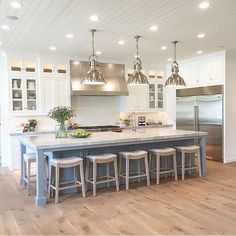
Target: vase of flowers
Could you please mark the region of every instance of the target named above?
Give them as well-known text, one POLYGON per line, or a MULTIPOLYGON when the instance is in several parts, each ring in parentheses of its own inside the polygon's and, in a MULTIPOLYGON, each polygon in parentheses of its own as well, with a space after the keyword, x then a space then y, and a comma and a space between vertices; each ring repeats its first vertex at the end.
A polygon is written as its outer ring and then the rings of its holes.
POLYGON ((56 138, 66 138, 67 136, 67 128, 65 124, 65 121, 69 120, 71 117, 75 116, 74 112, 73 111, 70 107, 60 106, 56 107, 53 108, 53 109, 49 111, 48 116, 58 122, 58 123, 56 126, 56 138))

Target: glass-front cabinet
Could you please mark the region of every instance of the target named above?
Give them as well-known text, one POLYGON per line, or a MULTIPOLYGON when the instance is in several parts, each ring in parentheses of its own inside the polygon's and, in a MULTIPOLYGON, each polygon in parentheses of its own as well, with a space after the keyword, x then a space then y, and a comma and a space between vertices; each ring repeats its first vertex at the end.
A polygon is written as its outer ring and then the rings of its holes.
POLYGON ((153 111, 164 108, 164 84, 163 77, 162 77, 155 75, 153 71, 152 71, 150 72, 149 73, 149 100, 148 105, 149 103, 149 109, 150 111, 154 110, 153 111))
POLYGON ((37 111, 38 107, 37 106, 37 95, 38 97, 37 90, 37 79, 33 78, 16 77, 12 76, 11 80, 11 84, 12 104, 12 111, 15 112, 20 112, 37 111))

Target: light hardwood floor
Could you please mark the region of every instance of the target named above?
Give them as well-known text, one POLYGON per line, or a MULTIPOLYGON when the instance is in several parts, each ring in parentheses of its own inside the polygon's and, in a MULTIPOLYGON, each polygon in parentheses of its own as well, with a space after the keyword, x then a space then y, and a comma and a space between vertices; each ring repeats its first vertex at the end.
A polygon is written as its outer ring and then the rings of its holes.
POLYGON ((18 184, 19 173, 15 172, 11 172, 4 168, 0 168, 0 234, 104 234, 108 235, 115 234, 184 234, 236 234, 236 163, 232 164, 225 164, 208 161, 209 176, 201 178, 189 178, 184 181, 162 181, 158 186, 153 182, 151 186, 147 187, 145 182, 139 185, 133 186, 128 191, 122 189, 119 193, 113 190, 98 191, 97 197, 90 196, 86 198, 82 198, 77 195, 64 196, 60 198, 61 204, 54 204, 52 198, 46 208, 39 208, 34 205, 34 195, 28 197, 25 189, 18 184))

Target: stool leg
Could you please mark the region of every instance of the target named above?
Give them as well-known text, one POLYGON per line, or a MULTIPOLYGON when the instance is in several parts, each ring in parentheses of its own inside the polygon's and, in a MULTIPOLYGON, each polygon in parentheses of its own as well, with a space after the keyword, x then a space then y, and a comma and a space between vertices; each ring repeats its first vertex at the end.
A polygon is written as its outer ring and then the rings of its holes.
MULTIPOLYGON (((168 157, 167 155, 164 159, 165 165, 165 169, 167 172, 168 167, 168 157)), ((166 179, 168 176, 168 174, 166 172, 165 177, 166 179)))
POLYGON ((202 177, 202 172, 201 163, 200 150, 199 148, 197 151, 198 167, 199 171, 199 176, 202 177))
POLYGON ((56 190, 55 191, 55 203, 58 203, 59 199, 59 181, 60 171, 60 167, 58 166, 54 167, 56 168, 55 173, 56 171, 55 177, 56 175, 55 186, 56 190))
POLYGON ((148 160, 148 156, 146 155, 144 159, 145 163, 146 175, 147 181, 147 185, 150 186, 150 182, 149 169, 148 160))
POLYGON ((49 197, 54 197, 52 196, 53 194, 53 189, 51 188, 52 182, 52 167, 50 163, 49 166, 49 186, 48 191, 49 193, 49 197))
POLYGON ((116 185, 116 190, 119 191, 119 183, 118 168, 117 159, 115 159, 114 162, 114 170, 116 185))
POLYGON ((27 163, 27 183, 28 181, 27 186, 27 192, 28 196, 30 196, 30 192, 31 180, 31 163, 29 160, 27 163))
POLYGON ((121 174, 122 162, 122 158, 120 156, 119 161, 119 171, 118 169, 119 173, 119 177, 121 174))
POLYGON ((48 166, 46 157, 44 157, 44 177, 45 181, 44 179, 45 183, 45 192, 48 193, 48 166))
POLYGON ((85 186, 84 173, 83 166, 83 162, 82 162, 79 167, 80 169, 80 176, 82 188, 82 196, 85 197, 86 197, 85 189, 86 191, 85 186))
POLYGON ((88 189, 88 185, 89 175, 90 166, 90 162, 87 158, 86 164, 86 168, 85 179, 85 190, 87 193, 88 189))
POLYGON ((159 184, 160 182, 160 156, 158 153, 156 156, 156 184, 159 184))
MULTIPOLYGON (((77 169, 79 167, 73 167, 74 177, 74 183, 76 183, 78 178, 76 177, 78 176, 77 169)), ((75 188, 75 194, 77 192, 77 188, 75 188)))
POLYGON ((96 196, 96 187, 97 173, 97 164, 95 160, 93 163, 93 196, 96 196))
POLYGON ((152 158, 152 154, 149 152, 148 156, 149 154, 149 171, 151 171, 152 158))
MULTIPOLYGON (((137 163, 138 175, 140 175, 141 170, 140 169, 141 163, 141 159, 140 159, 136 161, 138 162, 137 163)), ((139 182, 141 182, 141 178, 139 176, 138 181, 139 182)))
POLYGON ((174 152, 173 157, 173 165, 174 167, 175 181, 179 180, 178 179, 177 168, 177 161, 176 156, 176 152, 174 152))
POLYGON ((185 178, 185 154, 182 150, 181 154, 182 158, 182 180, 186 179, 185 178))
POLYGON ((129 190, 129 158, 126 158, 126 190, 129 190))
MULTIPOLYGON (((109 181, 110 172, 110 168, 109 167, 110 163, 107 163, 106 165, 107 177, 107 181, 109 181)), ((110 187, 110 182, 107 182, 107 187, 110 187)))

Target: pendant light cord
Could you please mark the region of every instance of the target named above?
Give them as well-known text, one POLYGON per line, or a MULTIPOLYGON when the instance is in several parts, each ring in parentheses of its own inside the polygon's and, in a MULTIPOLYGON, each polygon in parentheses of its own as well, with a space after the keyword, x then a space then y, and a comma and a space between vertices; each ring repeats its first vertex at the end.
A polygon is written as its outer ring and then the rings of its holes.
POLYGON ((178 42, 179 41, 174 41, 172 42, 174 45, 174 62, 176 62, 176 45, 178 42))
POLYGON ((95 56, 95 46, 94 43, 95 45, 94 40, 94 34, 96 31, 96 29, 93 29, 91 30, 92 34, 92 56, 95 56))

